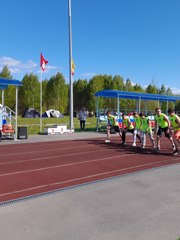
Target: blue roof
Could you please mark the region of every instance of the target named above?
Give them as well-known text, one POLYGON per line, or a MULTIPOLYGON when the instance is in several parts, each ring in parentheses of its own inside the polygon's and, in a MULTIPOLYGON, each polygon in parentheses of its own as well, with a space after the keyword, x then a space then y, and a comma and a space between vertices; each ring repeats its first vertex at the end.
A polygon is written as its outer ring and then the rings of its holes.
POLYGON ((10 79, 8 79, 0 78, 0 89, 2 90, 7 89, 7 88, 9 85, 14 86, 22 86, 22 82, 18 80, 10 79))
POLYGON ((137 99, 148 100, 154 100, 168 102, 166 101, 175 102, 179 100, 180 100, 180 96, 173 96, 157 94, 151 94, 139 92, 131 92, 116 90, 102 90, 95 93, 96 98, 97 97, 114 98, 121 98, 130 99, 134 99, 139 100, 137 99))

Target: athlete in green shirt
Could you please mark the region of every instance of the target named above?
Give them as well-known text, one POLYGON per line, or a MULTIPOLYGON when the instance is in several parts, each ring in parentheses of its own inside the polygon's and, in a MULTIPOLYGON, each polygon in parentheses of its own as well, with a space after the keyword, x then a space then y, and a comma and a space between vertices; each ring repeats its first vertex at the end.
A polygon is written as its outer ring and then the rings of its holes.
MULTIPOLYGON (((134 127, 128 116, 124 113, 122 115, 122 145, 125 145, 126 143, 126 133, 129 132, 133 134, 134 136, 134 127)), ((141 143, 141 141, 140 137, 137 133, 136 136, 139 140, 141 143)))
POLYGON ((140 132, 141 128, 140 130, 141 124, 141 118, 137 112, 135 112, 133 113, 134 119, 134 129, 133 138, 133 142, 132 146, 136 146, 136 141, 137 135, 140 137, 141 130, 140 132))
POLYGON ((140 113, 139 115, 141 118, 141 134, 142 148, 144 149, 146 145, 146 135, 148 134, 150 140, 153 146, 154 149, 155 147, 155 141, 153 135, 151 124, 149 118, 147 116, 146 117, 144 113, 140 113))
POLYGON ((111 129, 114 129, 115 132, 119 133, 119 134, 121 138, 121 133, 118 122, 116 118, 116 116, 112 115, 109 110, 107 113, 107 139, 104 141, 107 143, 111 142, 110 141, 110 135, 111 129))
POLYGON ((169 117, 169 119, 171 123, 171 127, 173 132, 172 137, 173 135, 173 140, 175 144, 176 149, 175 150, 173 154, 174 155, 178 155, 179 153, 178 147, 178 143, 180 143, 180 118, 176 113, 175 115, 175 111, 173 109, 169 109, 168 111, 169 117))
POLYGON ((170 130, 170 126, 171 124, 167 116, 163 113, 162 113, 160 108, 156 108, 155 110, 156 114, 154 118, 155 120, 155 131, 157 138, 156 137, 157 143, 157 147, 156 151, 160 151, 160 139, 164 131, 165 136, 169 139, 172 145, 173 150, 176 150, 176 148, 173 140, 171 131, 170 130))

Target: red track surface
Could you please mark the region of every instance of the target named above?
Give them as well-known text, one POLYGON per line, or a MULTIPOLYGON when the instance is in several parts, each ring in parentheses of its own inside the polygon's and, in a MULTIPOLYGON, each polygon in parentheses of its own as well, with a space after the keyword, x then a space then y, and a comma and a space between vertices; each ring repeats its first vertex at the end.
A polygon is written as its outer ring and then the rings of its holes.
POLYGON ((160 154, 155 153, 149 144, 147 145, 147 149, 141 151, 140 146, 132 147, 130 139, 126 146, 122 147, 119 142, 119 138, 112 138, 111 143, 108 144, 104 143, 104 139, 93 139, 66 141, 50 142, 24 144, 6 145, 0 146, 0 202, 3 202, 15 199, 29 196, 76 185, 117 176, 142 170, 176 163, 180 163, 180 156, 172 156, 172 151, 170 143, 166 140, 162 138, 162 150, 160 154))

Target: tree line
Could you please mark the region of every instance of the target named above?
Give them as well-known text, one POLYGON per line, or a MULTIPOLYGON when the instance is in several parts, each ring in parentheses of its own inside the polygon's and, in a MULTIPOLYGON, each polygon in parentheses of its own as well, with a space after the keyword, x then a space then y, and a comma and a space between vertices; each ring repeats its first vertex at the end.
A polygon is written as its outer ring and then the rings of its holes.
MULTIPOLYGON (((152 82, 145 89, 139 84, 133 85, 130 79, 124 80, 122 76, 118 75, 113 76, 104 74, 106 75, 97 75, 93 77, 89 80, 85 79, 79 79, 74 81, 73 86, 73 96, 74 110, 80 110, 83 106, 90 111, 95 111, 96 103, 94 95, 96 92, 105 89, 110 89, 134 92, 141 92, 154 94, 173 95, 173 94, 170 88, 166 89, 164 83, 160 88, 156 86, 156 84, 152 82)), ((42 105, 43 111, 50 109, 54 109, 58 110, 64 114, 69 114, 69 84, 67 84, 64 77, 62 73, 58 72, 57 74, 51 77, 42 81, 42 105)), ((22 114, 26 109, 31 108, 35 108, 36 110, 40 110, 40 82, 38 76, 33 73, 25 74, 22 80, 22 87, 19 87, 18 93, 18 104, 19 114, 22 114)), ((9 86, 7 90, 4 91, 4 100, 5 104, 13 110, 15 110, 15 86, 9 86)), ((103 109, 116 109, 116 99, 101 98, 103 99, 99 99, 99 107, 103 109)), ((121 109, 135 109, 135 100, 128 99, 122 99, 120 105, 121 103, 121 109)), ((13 77, 8 67, 9 66, 5 66, 0 73, 0 78, 13 79, 13 77)), ((148 103, 149 108, 155 109, 157 103, 153 101, 148 101, 151 103, 148 103)), ((180 112, 180 100, 176 104, 175 108, 180 112)), ((162 104, 162 108, 166 108, 165 104, 162 104)), ((146 104, 142 102, 142 107, 146 104)))

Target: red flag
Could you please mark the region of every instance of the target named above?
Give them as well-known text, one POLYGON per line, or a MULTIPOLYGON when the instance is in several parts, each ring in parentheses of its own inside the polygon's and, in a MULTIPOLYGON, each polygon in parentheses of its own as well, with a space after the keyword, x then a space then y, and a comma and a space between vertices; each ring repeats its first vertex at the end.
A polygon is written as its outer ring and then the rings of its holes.
POLYGON ((40 57, 40 66, 43 71, 45 70, 46 66, 47 62, 48 63, 47 59, 46 61, 42 54, 41 52, 40 57))

